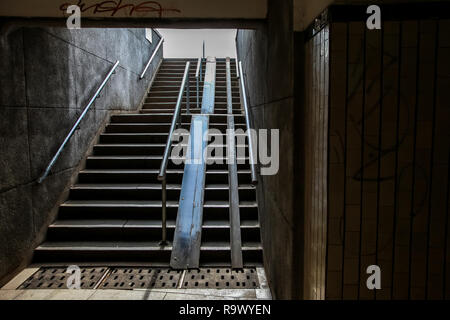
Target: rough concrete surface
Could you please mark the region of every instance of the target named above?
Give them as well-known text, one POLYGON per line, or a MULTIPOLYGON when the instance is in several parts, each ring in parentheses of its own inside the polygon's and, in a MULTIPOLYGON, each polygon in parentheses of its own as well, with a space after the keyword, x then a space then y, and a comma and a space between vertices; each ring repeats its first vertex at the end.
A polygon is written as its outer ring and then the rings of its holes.
POLYGON ((162 57, 161 49, 143 80, 137 80, 159 40, 158 34, 154 31, 152 44, 145 37, 145 29, 91 29, 71 30, 54 27, 23 27, 9 23, 0 25, 0 65, 2 72, 0 79, 0 241, 0 285, 16 268, 25 266, 31 257, 33 248, 42 240, 46 227, 52 220, 63 193, 97 133, 111 111, 129 111, 137 109, 145 94, 150 81, 162 57), (80 125, 53 168, 49 177, 40 185, 35 182, 45 168, 96 90, 116 61, 120 59, 120 65, 80 125))

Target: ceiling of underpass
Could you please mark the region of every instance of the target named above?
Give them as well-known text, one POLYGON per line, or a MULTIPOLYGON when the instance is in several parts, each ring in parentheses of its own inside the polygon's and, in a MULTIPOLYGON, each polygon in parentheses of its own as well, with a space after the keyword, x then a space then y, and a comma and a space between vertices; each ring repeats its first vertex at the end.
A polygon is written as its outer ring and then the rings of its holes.
POLYGON ((40 0, 37 4, 36 0, 23 0, 5 1, 1 0, 0 5, 0 17, 40 18, 54 21, 65 19, 69 16, 66 9, 71 5, 78 5, 81 10, 81 18, 90 23, 96 22, 98 26, 102 26, 143 27, 159 27, 163 26, 181 28, 196 28, 204 26, 225 27, 237 27, 249 25, 253 22, 266 19, 267 13, 267 0, 225 0, 160 0, 156 1, 134 0, 115 0, 111 1, 95 0, 40 0))
MULTIPOLYGON (((114 0, 110 1, 98 0, 40 0, 37 4, 36 0, 1 0, 0 5, 0 17, 41 19, 47 23, 59 24, 69 16, 66 11, 68 6, 76 4, 81 8, 81 16, 84 20, 84 27, 148 27, 181 28, 254 28, 266 19, 269 7, 268 0, 188 0, 160 0, 156 1, 134 0, 114 0)), ((331 4, 360 5, 419 2, 424 0, 293 0, 293 31, 302 31, 313 22, 318 15, 331 4)))

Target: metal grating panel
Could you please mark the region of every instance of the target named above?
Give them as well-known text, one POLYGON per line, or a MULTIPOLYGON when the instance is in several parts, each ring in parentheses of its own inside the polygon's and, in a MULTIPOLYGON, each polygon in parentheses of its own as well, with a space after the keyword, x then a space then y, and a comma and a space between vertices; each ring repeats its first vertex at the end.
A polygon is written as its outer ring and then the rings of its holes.
MULTIPOLYGON (((87 267, 80 268, 81 276, 80 281, 81 289, 120 289, 124 290, 141 289, 150 289, 154 288, 163 289, 177 289, 181 283, 181 288, 210 289, 250 289, 259 288, 259 284, 257 272, 255 268, 248 268, 240 270, 233 270, 229 268, 206 268, 191 270, 175 270, 167 268, 151 268, 129 267, 127 268, 87 267)), ((66 272, 68 267, 43 267, 21 284, 18 289, 67 289, 67 281, 71 274, 66 272)))
MULTIPOLYGON (((67 281, 71 274, 72 273, 66 273, 67 269, 66 267, 45 267, 41 268, 24 282, 18 289, 67 289, 67 281)), ((102 278, 108 269, 105 267, 98 267, 96 268, 90 267, 80 268, 81 275, 80 280, 80 289, 93 289, 102 278)))
POLYGON ((161 288, 176 289, 183 271, 177 270, 166 269, 134 268, 114 268, 105 278, 98 289, 140 289, 161 288))
POLYGON ((252 289, 259 288, 259 284, 257 272, 255 268, 248 268, 239 270, 235 270, 223 268, 202 268, 204 269, 192 270, 187 270, 183 281, 182 288, 208 289, 252 289))

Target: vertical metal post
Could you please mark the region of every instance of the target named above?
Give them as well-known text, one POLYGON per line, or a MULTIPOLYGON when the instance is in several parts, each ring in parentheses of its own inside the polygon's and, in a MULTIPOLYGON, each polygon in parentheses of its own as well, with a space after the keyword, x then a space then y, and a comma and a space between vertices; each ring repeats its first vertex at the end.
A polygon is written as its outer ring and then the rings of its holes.
POLYGON ((196 87, 197 93, 197 108, 199 108, 199 78, 197 78, 196 81, 196 86, 197 88, 196 87))
POLYGON ((166 184, 166 180, 165 176, 162 182, 162 239, 160 244, 162 245, 166 245, 167 243, 167 199, 166 184))
POLYGON ((251 169, 251 176, 252 184, 255 185, 257 184, 256 163, 254 151, 253 146, 253 141, 251 131, 250 119, 250 115, 248 105, 246 92, 244 75, 242 67, 242 61, 240 61, 238 67, 239 65, 240 80, 239 78, 242 95, 242 99, 244 107, 245 119, 247 130, 248 141, 249 149, 249 157, 251 169))
POLYGON ((197 63, 196 76, 195 74, 196 80, 196 88, 197 104, 197 108, 199 108, 199 82, 200 72, 200 67, 202 62, 202 58, 198 58, 197 63))
POLYGON ((186 100, 187 114, 190 114, 190 76, 188 71, 187 78, 187 83, 186 100))
POLYGON ((205 59, 205 41, 203 41, 203 59, 205 59))

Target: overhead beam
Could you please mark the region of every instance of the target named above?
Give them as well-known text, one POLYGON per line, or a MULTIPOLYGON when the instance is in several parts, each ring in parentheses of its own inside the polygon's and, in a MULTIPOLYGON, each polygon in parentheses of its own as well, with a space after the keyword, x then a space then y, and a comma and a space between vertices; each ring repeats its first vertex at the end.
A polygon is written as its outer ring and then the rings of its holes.
POLYGON ((13 1, 0 1, 0 17, 25 17, 58 18, 69 16, 66 9, 71 5, 78 5, 81 10, 82 18, 106 18, 110 19, 121 18, 132 19, 136 18, 173 19, 265 19, 267 16, 267 0, 190 0, 160 0, 156 1, 136 0, 114 0, 110 1, 96 0, 42 0, 38 1, 32 0, 17 0, 13 1))

